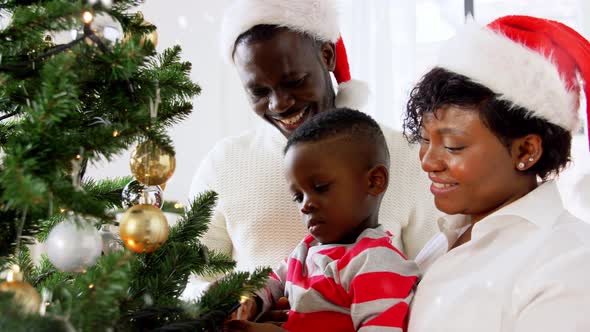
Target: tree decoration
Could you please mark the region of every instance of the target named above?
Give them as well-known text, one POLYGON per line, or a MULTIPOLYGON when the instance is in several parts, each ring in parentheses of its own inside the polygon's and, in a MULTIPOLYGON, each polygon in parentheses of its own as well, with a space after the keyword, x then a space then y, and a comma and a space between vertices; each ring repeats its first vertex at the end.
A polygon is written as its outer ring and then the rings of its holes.
POLYGON ((173 174, 175 170, 176 164, 175 156, 172 154, 164 150, 151 141, 145 141, 137 146, 132 153, 130 161, 130 167, 133 174, 140 182, 149 186, 160 185, 167 182, 173 174))
POLYGON ((119 230, 122 241, 127 248, 138 253, 150 253, 161 247, 168 238, 169 231, 167 221, 164 215, 160 209, 148 204, 139 204, 128 209, 125 213, 120 223, 119 230))
MULTIPOLYGON (((142 33, 139 39, 139 45, 142 47, 149 41, 154 48, 158 45, 158 35, 157 31, 153 26, 153 24, 145 20, 142 12, 138 11, 135 15, 133 19, 134 21, 139 22, 140 27, 145 28, 153 28, 148 32, 142 33)), ((124 36, 123 41, 124 43, 129 41, 133 35, 127 31, 124 36)))
POLYGON ((67 220, 60 223, 53 228, 49 234, 45 245, 48 257, 52 264, 61 270, 67 272, 81 272, 86 268, 93 265, 101 254, 103 246, 102 239, 97 229, 86 221, 78 220, 71 215, 67 220))
POLYGON ((35 288, 30 284, 24 281, 23 280, 23 276, 18 265, 14 265, 8 273, 6 281, 0 283, 0 292, 8 292, 13 294, 13 299, 20 307, 24 313, 30 314, 34 314, 39 312, 41 305, 41 297, 35 288))
POLYGON ((163 196, 163 192, 160 186, 147 186, 137 180, 133 180, 126 185, 121 194, 123 206, 127 208, 140 204, 149 204, 161 209, 163 205, 164 201, 163 196))
POLYGON ((96 39, 90 37, 95 36, 101 41, 103 45, 110 46, 123 39, 123 29, 120 23, 110 15, 102 13, 93 13, 87 10, 83 15, 83 21, 85 25, 84 29, 93 32, 88 36, 92 41, 96 42, 96 39))

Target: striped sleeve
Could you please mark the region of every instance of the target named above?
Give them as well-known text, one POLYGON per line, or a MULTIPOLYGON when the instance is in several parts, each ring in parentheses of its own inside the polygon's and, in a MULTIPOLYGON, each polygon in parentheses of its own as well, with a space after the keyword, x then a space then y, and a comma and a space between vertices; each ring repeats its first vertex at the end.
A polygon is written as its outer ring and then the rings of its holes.
POLYGON ((279 265, 271 274, 269 279, 265 288, 260 290, 255 293, 262 300, 263 306, 260 312, 261 314, 266 312, 270 310, 275 302, 281 297, 284 296, 284 288, 286 280, 287 268, 288 264, 285 258, 279 265))
POLYGON ((365 238, 359 241, 338 263, 338 268, 341 284, 348 293, 351 303, 350 310, 355 330, 364 332, 375 331, 406 331, 409 304, 413 296, 413 291, 418 275, 418 269, 414 262, 406 260, 401 253, 392 245, 388 236, 379 238, 365 238))

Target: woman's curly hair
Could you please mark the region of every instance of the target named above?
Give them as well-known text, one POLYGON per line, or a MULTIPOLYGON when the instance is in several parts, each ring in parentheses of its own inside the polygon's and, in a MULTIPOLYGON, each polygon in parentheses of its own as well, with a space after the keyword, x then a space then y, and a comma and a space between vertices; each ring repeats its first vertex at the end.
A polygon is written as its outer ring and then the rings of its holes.
POLYGON ((411 143, 419 142, 421 138, 421 130, 424 114, 433 113, 443 107, 454 106, 477 110, 482 121, 497 137, 506 146, 508 150, 513 140, 531 134, 538 134, 542 139, 543 152, 539 161, 528 170, 545 180, 550 175, 556 175, 569 163, 572 137, 569 131, 540 118, 536 117, 527 109, 513 104, 505 100, 501 100, 498 95, 488 88, 471 80, 467 77, 442 68, 436 67, 423 76, 419 83, 412 89, 406 109, 403 125, 404 136, 411 143))

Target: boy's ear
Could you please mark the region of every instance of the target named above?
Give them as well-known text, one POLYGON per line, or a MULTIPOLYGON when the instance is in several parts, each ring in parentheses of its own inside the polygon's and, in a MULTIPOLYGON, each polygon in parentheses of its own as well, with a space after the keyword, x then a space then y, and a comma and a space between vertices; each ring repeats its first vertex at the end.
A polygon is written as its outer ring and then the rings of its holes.
POLYGON ((368 189, 368 193, 373 196, 381 195, 387 189, 389 177, 388 168, 381 164, 376 166, 369 170, 368 175, 369 184, 368 189))

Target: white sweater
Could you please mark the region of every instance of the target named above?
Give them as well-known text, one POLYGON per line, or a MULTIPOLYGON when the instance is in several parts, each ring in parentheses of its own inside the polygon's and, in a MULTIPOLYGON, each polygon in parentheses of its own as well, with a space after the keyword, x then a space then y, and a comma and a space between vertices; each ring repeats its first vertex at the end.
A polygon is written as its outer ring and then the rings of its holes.
MULTIPOLYGON (((237 263, 237 270, 250 271, 259 266, 275 266, 287 256, 307 234, 299 212, 289 192, 283 171, 283 150, 287 139, 275 128, 268 125, 239 135, 219 141, 202 162, 193 179, 190 192, 191 199, 204 190, 212 190, 218 193, 218 202, 208 231, 201 241, 210 248, 230 254, 237 263)), ((429 181, 425 173, 421 171, 417 151, 414 147, 410 147, 401 133, 382 126, 390 152, 391 161, 389 186, 381 205, 379 220, 386 230, 394 234, 393 244, 413 259, 424 245, 437 231, 436 221, 440 213, 434 206, 433 198, 429 190, 429 181)))

